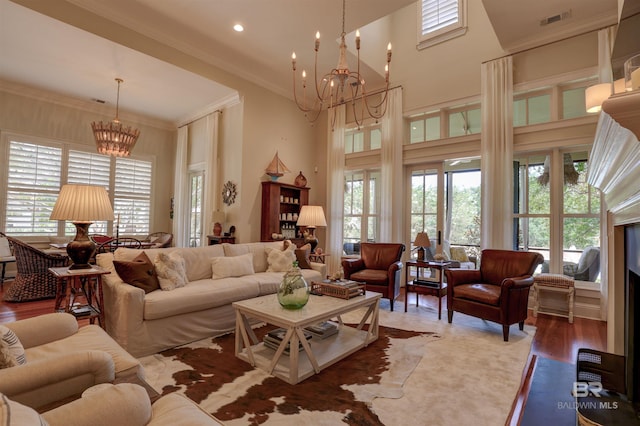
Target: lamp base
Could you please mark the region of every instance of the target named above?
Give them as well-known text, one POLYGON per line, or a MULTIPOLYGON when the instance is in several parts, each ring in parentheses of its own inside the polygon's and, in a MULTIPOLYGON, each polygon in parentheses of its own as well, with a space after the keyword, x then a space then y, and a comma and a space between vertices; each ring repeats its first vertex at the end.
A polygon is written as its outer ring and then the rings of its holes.
POLYGON ((425 259, 425 249, 422 247, 418 247, 417 254, 417 260, 420 261, 424 261, 425 259))
POLYGON ((68 255, 72 262, 72 264, 68 269, 90 269, 92 266, 89 262, 95 251, 95 243, 88 238, 88 229, 92 222, 72 222, 76 227, 76 235, 73 241, 69 242, 66 249, 68 255))

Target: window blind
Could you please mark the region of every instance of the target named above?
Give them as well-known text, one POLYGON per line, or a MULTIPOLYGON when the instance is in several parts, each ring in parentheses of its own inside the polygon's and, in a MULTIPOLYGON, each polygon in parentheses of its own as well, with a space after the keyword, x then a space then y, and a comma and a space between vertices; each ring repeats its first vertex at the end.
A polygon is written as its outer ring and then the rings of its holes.
POLYGON ((57 235, 57 221, 48 220, 60 190, 61 176, 62 149, 54 147, 14 141, 9 142, 9 167, 7 184, 6 231, 13 235, 57 235))
POLYGON ((149 228, 151 197, 152 162, 123 158, 116 158, 114 198, 114 213, 119 219, 118 230, 119 234, 134 235, 149 234, 149 228))
POLYGON ((458 0, 422 0, 422 36, 446 27, 453 24, 457 23, 459 19, 459 7, 458 0))

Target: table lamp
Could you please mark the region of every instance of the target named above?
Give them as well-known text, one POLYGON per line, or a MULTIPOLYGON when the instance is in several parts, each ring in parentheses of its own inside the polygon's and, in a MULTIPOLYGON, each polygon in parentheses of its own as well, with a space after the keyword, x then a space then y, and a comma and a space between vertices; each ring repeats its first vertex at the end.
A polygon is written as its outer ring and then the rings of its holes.
POLYGON ((416 237, 413 245, 417 247, 418 251, 417 252, 417 259, 420 261, 425 261, 425 247, 427 248, 431 246, 431 243, 428 234, 425 232, 419 232, 416 237))
POLYGON ((72 221, 76 228, 76 235, 73 241, 67 244, 67 253, 72 262, 70 269, 84 269, 91 268, 89 261, 95 251, 95 243, 88 238, 88 227, 95 221, 114 220, 114 214, 108 194, 105 188, 100 186, 68 184, 63 186, 61 190, 50 217, 51 220, 67 220, 72 221))
POLYGON ((226 216, 224 212, 218 210, 212 213, 212 220, 214 224, 213 231, 214 236, 221 236, 222 234, 222 226, 226 220, 226 216))
POLYGON ((325 217, 322 206, 303 205, 296 223, 298 227, 304 227, 308 230, 308 234, 305 238, 305 243, 309 243, 311 246, 311 253, 314 253, 318 244, 318 240, 314 233, 316 227, 321 226, 326 227, 327 223, 325 217))

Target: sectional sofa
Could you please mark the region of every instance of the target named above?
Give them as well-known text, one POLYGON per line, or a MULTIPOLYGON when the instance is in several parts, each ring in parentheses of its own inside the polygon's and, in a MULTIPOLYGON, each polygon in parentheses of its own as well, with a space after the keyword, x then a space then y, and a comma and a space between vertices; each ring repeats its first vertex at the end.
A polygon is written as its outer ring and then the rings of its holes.
MULTIPOLYGON (((164 248, 143 250, 150 260, 154 261, 160 253, 170 254, 178 252, 184 261, 188 284, 169 291, 158 289, 147 293, 141 288, 125 283, 115 270, 114 261, 131 262, 140 255, 141 250, 119 248, 113 253, 106 253, 97 255, 97 264, 112 272, 103 278, 104 303, 106 330, 122 347, 135 357, 145 356, 186 343, 232 331, 235 325, 235 313, 231 303, 241 300, 276 293, 284 272, 270 272, 270 255, 273 250, 282 251, 285 244, 281 241, 239 244, 224 244, 191 248, 164 248), (219 265, 231 265, 221 273, 219 265), (217 266, 216 277, 212 266, 215 261, 217 266)), ((302 269, 303 276, 309 282, 322 279, 326 275, 325 264, 310 263, 311 269, 302 269)), ((274 304, 278 302, 274 295, 274 304)))

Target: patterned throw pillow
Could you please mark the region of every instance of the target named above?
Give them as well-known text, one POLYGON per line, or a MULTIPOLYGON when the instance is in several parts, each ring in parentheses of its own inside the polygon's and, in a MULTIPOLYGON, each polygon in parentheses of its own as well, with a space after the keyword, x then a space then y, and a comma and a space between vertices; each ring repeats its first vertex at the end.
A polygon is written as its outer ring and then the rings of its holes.
POLYGON ((143 289, 145 293, 149 293, 160 288, 160 286, 154 265, 143 250, 140 254, 131 261, 122 261, 114 260, 113 263, 116 270, 121 279, 126 283, 143 289))
POLYGON ((186 271, 185 261, 179 252, 175 251, 169 254, 162 252, 156 256, 154 264, 161 289, 167 291, 174 290, 175 288, 184 287, 188 282, 186 271))
POLYGON ((285 272, 291 269, 294 261, 296 261, 295 246, 293 243, 287 249, 283 250, 279 250, 267 247, 266 249, 268 266, 267 272, 285 272))
POLYGON ((5 368, 25 364, 26 360, 25 351, 23 346, 14 332, 5 326, 0 325, 0 368, 5 368))

